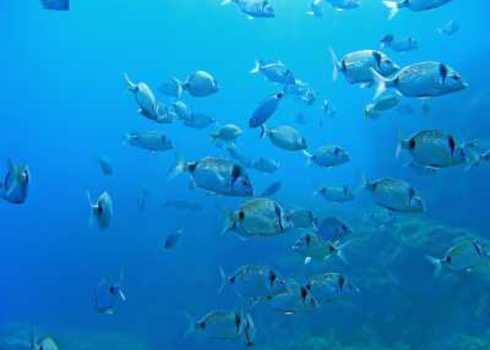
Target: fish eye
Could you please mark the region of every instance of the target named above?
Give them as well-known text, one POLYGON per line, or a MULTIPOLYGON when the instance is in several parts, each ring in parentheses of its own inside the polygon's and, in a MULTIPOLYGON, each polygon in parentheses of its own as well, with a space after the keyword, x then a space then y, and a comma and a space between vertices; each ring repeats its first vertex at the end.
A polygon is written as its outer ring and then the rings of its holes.
POLYGON ((245 217, 245 213, 242 211, 240 211, 238 217, 239 215, 239 220, 242 221, 243 221, 245 217))

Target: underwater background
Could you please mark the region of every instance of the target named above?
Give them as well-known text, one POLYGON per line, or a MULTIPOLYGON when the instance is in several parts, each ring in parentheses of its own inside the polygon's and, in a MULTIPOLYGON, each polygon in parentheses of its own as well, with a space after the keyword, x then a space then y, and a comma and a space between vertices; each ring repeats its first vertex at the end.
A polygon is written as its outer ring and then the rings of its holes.
POLYGON ((343 271, 356 281, 361 291, 355 298, 329 305, 316 312, 289 317, 275 314, 261 305, 254 310, 258 349, 490 349, 490 269, 466 277, 435 278, 425 255, 441 256, 456 238, 464 234, 488 240, 490 188, 488 164, 465 172, 463 168, 446 169, 433 177, 421 177, 409 171, 395 154, 399 134, 406 136, 420 129, 442 128, 462 139, 477 139, 490 146, 490 86, 488 22, 490 3, 484 0, 456 0, 439 9, 422 13, 403 12, 390 22, 380 0, 363 0, 360 9, 339 13, 328 7, 322 19, 305 16, 308 0, 274 0, 277 18, 248 20, 233 6, 221 7, 218 0, 73 0, 70 12, 44 11, 37 1, 2 0, 0 6, 1 121, 0 158, 28 162, 32 175, 28 201, 22 207, 0 202, 0 350, 26 348, 22 340, 31 327, 58 340, 61 349, 101 349, 110 346, 120 349, 225 349, 242 347, 240 343, 211 341, 185 335, 189 324, 185 314, 201 315, 212 309, 237 307, 237 297, 228 291, 218 296, 220 265, 229 272, 244 264, 268 264, 300 279, 319 271, 343 271), (274 157, 282 166, 274 175, 251 173, 256 187, 262 189, 274 181, 282 181, 283 189, 275 198, 287 207, 306 207, 321 215, 337 215, 350 223, 362 241, 348 250, 348 264, 335 260, 308 267, 288 249, 298 236, 295 232, 272 239, 242 241, 230 235, 220 237, 224 208, 236 209, 242 200, 207 195, 189 188, 188 175, 169 181, 166 175, 176 152, 152 154, 124 144, 127 132, 159 130, 171 138, 177 151, 189 160, 226 153, 209 142, 210 130, 192 130, 179 124, 159 125, 140 117, 123 81, 123 72, 156 88, 169 76, 184 77, 195 69, 206 69, 219 79, 220 93, 204 99, 183 98, 194 108, 211 115, 220 123, 236 123, 246 131, 236 144, 248 155, 274 157), (419 101, 412 101, 418 113, 406 115, 392 111, 378 120, 364 120, 363 107, 372 99, 372 90, 351 87, 342 79, 332 82, 329 46, 340 54, 360 49, 378 47, 380 38, 389 32, 417 37, 421 48, 404 54, 389 53, 401 66, 428 59, 445 62, 457 68, 471 86, 463 92, 432 100, 429 115, 419 112, 419 101), (334 101, 338 115, 320 127, 320 101, 312 106, 287 98, 270 124, 293 124, 297 113, 305 113, 307 124, 297 125, 313 149, 328 142, 348 148, 352 161, 343 167, 328 170, 307 165, 303 156, 276 149, 255 130, 248 129, 247 120, 259 101, 280 88, 248 73, 257 58, 280 59, 319 93, 319 98, 334 101), (360 193, 355 202, 336 206, 311 195, 321 185, 346 183, 359 188, 363 175, 372 178, 391 176, 410 181, 426 199, 428 211, 423 215, 401 215, 392 229, 382 232, 362 221, 364 215, 376 208, 368 196, 360 193), (104 276, 118 276, 123 269, 127 301, 114 316, 99 315, 92 309, 92 290, 104 276), (110 192, 114 201, 114 218, 110 230, 102 232, 90 227, 86 192, 110 192), (164 201, 175 199, 201 202, 203 211, 187 212, 161 207, 164 201), (165 234, 183 228, 182 243, 172 253, 161 250, 165 234), (461 23, 461 31, 452 37, 438 36, 435 30, 452 18, 461 23), (115 175, 103 176, 96 162, 101 153, 110 157, 115 175), (143 188, 150 190, 146 211, 138 210, 137 201, 143 188))

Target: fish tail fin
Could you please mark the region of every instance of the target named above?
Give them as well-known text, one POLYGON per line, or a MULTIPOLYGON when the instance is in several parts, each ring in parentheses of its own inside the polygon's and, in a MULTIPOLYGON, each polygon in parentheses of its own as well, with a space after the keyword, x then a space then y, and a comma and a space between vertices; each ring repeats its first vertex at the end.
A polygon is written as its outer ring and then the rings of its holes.
POLYGON ((260 138, 263 139, 266 137, 268 130, 265 124, 264 124, 260 126, 260 138))
POLYGON ((388 79, 384 77, 375 70, 373 68, 369 68, 372 74, 375 85, 375 94, 373 99, 375 100, 385 93, 390 86, 392 82, 388 79))
POLYGON ((124 79, 127 85, 129 90, 132 91, 136 90, 137 87, 135 83, 131 81, 128 74, 126 73, 124 73, 124 79))
POLYGON ((400 9, 400 7, 403 7, 402 3, 396 2, 398 1, 388 0, 384 0, 383 3, 383 4, 389 11, 388 19, 391 20, 397 15, 400 9))
POLYGON ((333 68, 332 73, 332 80, 334 81, 338 80, 339 71, 340 63, 336 54, 333 48, 331 47, 330 46, 329 51, 332 63, 333 68))
POLYGON ((86 194, 87 198, 90 209, 90 212, 88 224, 89 228, 92 228, 94 225, 94 219, 96 208, 94 203, 92 200, 90 192, 87 189, 86 194))
POLYGON ((176 153, 175 156, 175 161, 174 163, 168 171, 167 173, 167 177, 168 179, 172 179, 180 175, 186 171, 186 163, 183 157, 178 153, 176 153))
POLYGON ((227 210, 225 210, 224 213, 224 221, 222 229, 220 235, 223 236, 227 233, 231 231, 235 228, 235 222, 233 217, 233 213, 227 210))
POLYGON ((344 252, 345 252, 345 248, 351 244, 352 242, 352 240, 345 242, 344 243, 337 246, 337 255, 341 261, 347 265, 348 265, 348 260, 345 255, 344 252))
POLYGON ((470 162, 469 161, 465 167, 464 171, 467 172, 471 170, 480 166, 483 159, 483 157, 481 154, 476 156, 476 159, 475 159, 470 162))
POLYGON ((426 259, 434 266, 434 275, 435 277, 439 277, 442 270, 442 261, 441 259, 432 257, 433 256, 426 255, 426 259))
POLYGON ((184 84, 178 79, 174 77, 173 76, 172 80, 175 84, 177 88, 176 97, 178 99, 180 99, 183 93, 184 88, 184 84))
POLYGON ((400 129, 398 129, 397 134, 397 145, 395 153, 395 158, 398 160, 404 147, 404 141, 402 133, 400 129))
POLYGON ((308 165, 312 165, 312 159, 313 155, 312 154, 305 150, 302 151, 302 152, 306 159, 307 166, 308 165))
POLYGON ((259 73, 260 72, 261 64, 260 60, 256 60, 255 62, 255 66, 250 70, 250 74, 254 74, 254 75, 259 73))
POLYGON ((221 267, 219 268, 220 278, 220 286, 218 290, 218 295, 221 295, 223 291, 226 286, 227 282, 227 277, 225 272, 223 268, 221 267))

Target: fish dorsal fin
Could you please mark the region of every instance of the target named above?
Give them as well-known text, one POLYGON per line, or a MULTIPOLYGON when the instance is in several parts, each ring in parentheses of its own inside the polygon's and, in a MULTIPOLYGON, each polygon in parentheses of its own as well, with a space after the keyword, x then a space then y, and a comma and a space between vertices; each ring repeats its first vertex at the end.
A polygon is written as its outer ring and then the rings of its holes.
POLYGON ((448 68, 446 65, 441 63, 439 66, 439 71, 442 83, 445 83, 446 79, 447 78, 449 69, 448 68))
POLYGON ((373 53, 372 54, 376 62, 377 67, 380 68, 381 63, 382 59, 382 58, 381 54, 377 51, 373 51, 373 53))

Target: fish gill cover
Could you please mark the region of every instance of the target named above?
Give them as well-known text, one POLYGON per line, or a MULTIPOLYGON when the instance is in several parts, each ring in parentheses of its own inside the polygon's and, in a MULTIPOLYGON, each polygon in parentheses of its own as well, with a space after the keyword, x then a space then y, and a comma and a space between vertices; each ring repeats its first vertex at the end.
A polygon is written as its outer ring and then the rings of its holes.
POLYGON ((490 196, 489 86, 487 22, 489 1, 437 0, 200 0, 170 1, 144 0, 25 1, 0 2, 0 37, 2 41, 2 135, 0 145, 0 216, 2 220, 0 254, 0 349, 243 349, 410 349, 490 349, 490 277, 488 207, 490 196))

